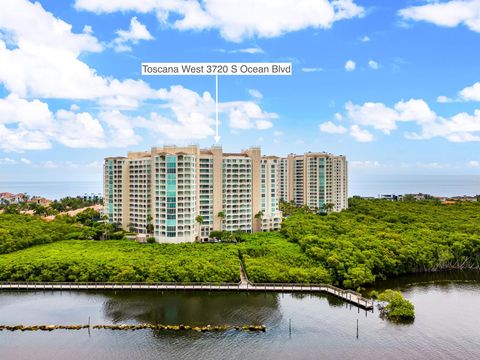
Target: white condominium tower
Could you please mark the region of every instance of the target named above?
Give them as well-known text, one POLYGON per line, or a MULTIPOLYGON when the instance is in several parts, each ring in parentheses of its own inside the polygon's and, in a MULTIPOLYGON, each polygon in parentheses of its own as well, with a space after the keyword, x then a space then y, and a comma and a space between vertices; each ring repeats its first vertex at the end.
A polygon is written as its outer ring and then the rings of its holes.
POLYGON ((345 157, 337 157, 324 153, 282 158, 271 156, 261 156, 261 148, 251 148, 239 153, 224 153, 219 145, 205 150, 193 145, 184 147, 166 146, 146 152, 130 152, 127 157, 107 157, 104 164, 104 192, 105 212, 110 222, 119 224, 122 228, 139 233, 152 233, 158 242, 187 242, 207 240, 213 230, 252 232, 280 229, 282 214, 279 209, 279 200, 292 201, 300 205, 306 204, 313 209, 324 209, 323 204, 333 204, 331 210, 339 211, 347 206, 347 170, 345 157), (300 169, 299 158, 304 159, 300 169))
POLYGON ((318 211, 340 211, 348 207, 348 166, 346 157, 342 155, 338 156, 326 153, 315 153, 309 152, 302 155, 291 154, 284 160, 282 180, 280 184, 281 199, 288 202, 294 202, 297 206, 307 205, 310 209, 318 211))

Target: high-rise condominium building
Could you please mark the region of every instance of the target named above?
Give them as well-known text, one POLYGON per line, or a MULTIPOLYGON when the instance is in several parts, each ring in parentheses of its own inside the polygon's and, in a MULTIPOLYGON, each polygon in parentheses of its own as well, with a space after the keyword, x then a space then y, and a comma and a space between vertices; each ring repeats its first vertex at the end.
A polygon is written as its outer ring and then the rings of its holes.
POLYGON ((208 149, 201 149, 196 146, 179 147, 165 146, 161 148, 153 148, 148 152, 130 152, 127 157, 107 157, 104 164, 104 190, 105 212, 110 222, 120 224, 124 229, 141 233, 152 233, 158 242, 188 242, 207 239, 213 230, 253 232, 279 229, 282 217, 279 205, 281 199, 301 205, 306 204, 315 209, 326 209, 324 204, 333 204, 331 210, 339 211, 347 206, 347 169, 345 157, 337 157, 323 153, 281 158, 273 156, 261 156, 260 148, 251 148, 239 153, 224 153, 219 145, 208 149))
POLYGON ((338 156, 326 153, 314 153, 310 152, 303 155, 290 154, 286 159, 283 159, 282 172, 280 184, 280 199, 289 202, 294 202, 297 206, 307 205, 311 210, 326 211, 340 211, 348 207, 348 169, 346 157, 342 155, 338 156))

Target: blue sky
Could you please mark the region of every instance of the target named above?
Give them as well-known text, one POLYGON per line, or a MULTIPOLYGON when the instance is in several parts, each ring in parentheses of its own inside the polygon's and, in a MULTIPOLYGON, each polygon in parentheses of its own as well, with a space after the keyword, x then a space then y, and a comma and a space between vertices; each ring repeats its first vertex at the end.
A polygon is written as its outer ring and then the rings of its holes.
POLYGON ((131 150, 145 150, 155 145, 195 143, 205 147, 213 144, 215 79, 207 76, 142 77, 140 63, 146 62, 293 62, 292 77, 219 77, 219 92, 222 146, 229 152, 259 144, 265 154, 284 155, 291 152, 322 151, 348 155, 351 175, 408 174, 480 174, 480 0, 439 1, 295 0, 273 1, 208 0, 170 1, 142 0, 112 0, 40 1, 14 0, 3 3, 0 15, 0 181, 35 180, 101 180, 101 162, 105 156, 122 155, 131 150))

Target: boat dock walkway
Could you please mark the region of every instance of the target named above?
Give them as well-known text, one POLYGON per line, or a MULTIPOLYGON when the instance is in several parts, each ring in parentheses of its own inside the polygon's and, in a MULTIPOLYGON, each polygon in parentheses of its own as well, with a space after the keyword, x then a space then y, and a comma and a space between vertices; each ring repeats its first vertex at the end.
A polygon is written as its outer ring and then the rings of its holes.
POLYGON ((96 283, 38 282, 0 282, 0 290, 116 290, 144 290, 167 291, 218 291, 273 292, 294 292, 317 293, 326 293, 335 296, 364 310, 373 310, 374 306, 374 302, 365 298, 360 294, 354 291, 341 289, 331 285, 323 284, 292 284, 268 283, 270 284, 258 283, 253 284, 245 280, 239 283, 96 283))

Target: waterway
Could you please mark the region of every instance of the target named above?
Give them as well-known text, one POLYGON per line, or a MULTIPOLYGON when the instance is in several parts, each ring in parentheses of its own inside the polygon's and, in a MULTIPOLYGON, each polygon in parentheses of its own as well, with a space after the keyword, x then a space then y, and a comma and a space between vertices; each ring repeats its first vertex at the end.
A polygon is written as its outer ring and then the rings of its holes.
POLYGON ((377 311, 368 313, 333 297, 315 294, 167 292, 40 292, 0 292, 0 324, 87 324, 89 316, 91 324, 132 323, 148 323, 206 325, 225 325, 264 324, 268 327, 266 333, 249 333, 234 331, 218 333, 175 332, 146 330, 128 331, 96 330, 37 332, 0 332, 0 359, 7 359, 218 359, 480 359, 480 272, 459 272, 401 277, 378 284, 377 288, 397 288, 415 304, 416 318, 412 324, 395 324, 379 318, 377 311), (357 339, 357 318, 360 332, 357 339))

